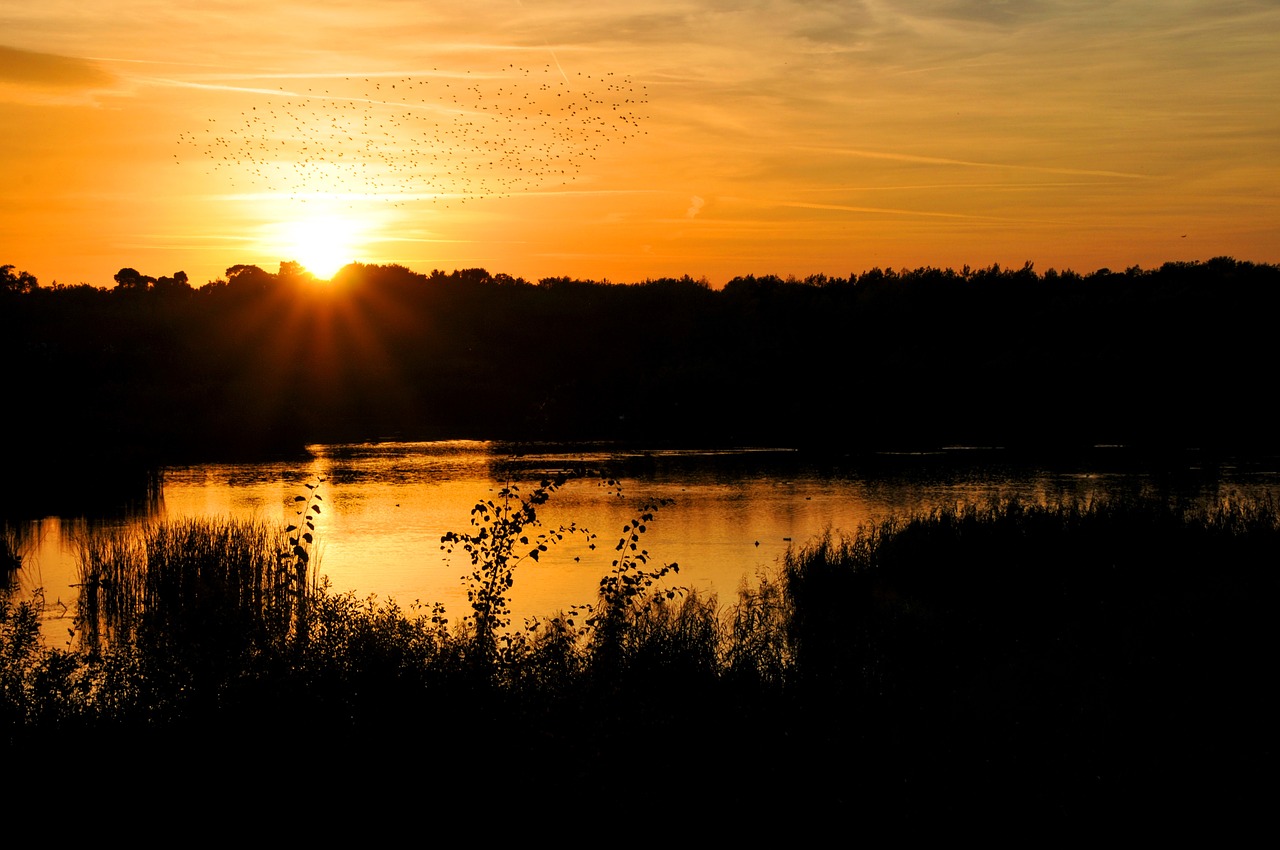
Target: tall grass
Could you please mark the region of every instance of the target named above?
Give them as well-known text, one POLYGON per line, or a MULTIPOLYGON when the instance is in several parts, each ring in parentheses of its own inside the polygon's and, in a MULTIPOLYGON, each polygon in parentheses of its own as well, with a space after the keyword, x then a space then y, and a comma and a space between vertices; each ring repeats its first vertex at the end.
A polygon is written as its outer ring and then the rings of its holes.
POLYGON ((671 760, 636 758, 636 753, 668 753, 694 729, 705 763, 723 765, 716 781, 786 775, 788 803, 835 804, 901 787, 957 807, 993 794, 1000 799, 1074 800, 1103 788, 1136 795, 1151 787, 1199 787, 1203 776, 1252 777, 1280 748, 1273 670, 1280 657, 1280 515, 1268 501, 1193 508, 1141 500, 1038 505, 993 501, 884 520, 847 537, 823 536, 791 551, 777 572, 758 577, 727 604, 699 594, 620 595, 606 583, 594 608, 551 618, 502 638, 505 651, 478 677, 473 623, 451 624, 440 607, 420 609, 299 585, 291 539, 260 523, 185 521, 148 527, 140 536, 100 535, 84 542, 82 619, 99 629, 80 654, 40 655, 30 642, 32 614, 7 607, 3 664, 7 721, 16 731, 78 715, 115 728, 132 720, 169 723, 202 741, 215 729, 250 730, 236 741, 254 741, 265 716, 324 737, 342 734, 355 763, 367 757, 369 736, 429 737, 435 764, 452 766, 466 779, 485 783, 513 764, 558 765, 565 779, 604 789, 601 771, 637 787, 663 779, 671 760))
POLYGON ((720 615, 720 630, 718 646, 721 667, 726 678, 749 687, 780 688, 789 682, 794 664, 793 644, 787 629, 792 616, 792 601, 785 585, 777 575, 759 574, 753 584, 744 579, 737 591, 736 602, 720 615))
MULTIPOLYGON (((1238 629, 1243 622, 1270 623, 1266 608, 1275 598, 1280 560, 1280 515, 1270 502, 1227 502, 1207 507, 1182 507, 1151 501, 1105 501, 1043 505, 997 500, 888 520, 863 529, 853 538, 817 540, 788 554, 783 573, 791 604, 787 626, 798 674, 840 678, 845 684, 880 693, 891 678, 902 688, 908 680, 939 682, 1019 657, 1066 652, 1078 659, 1085 653, 1099 661, 1124 649, 1140 631, 1166 645, 1151 649, 1159 653, 1187 650, 1185 635, 1209 630, 1212 622, 1238 629)), ((1205 633, 1196 652, 1219 641, 1205 633)))
POLYGON ((15 531, 6 524, 0 527, 0 594, 4 593, 12 587, 23 564, 23 560, 21 544, 15 531))
POLYGON ((305 615, 307 599, 315 593, 314 570, 300 569, 286 532, 261 520, 225 519, 183 519, 147 525, 139 531, 101 531, 87 534, 79 543, 78 567, 80 583, 78 619, 86 649, 97 651, 105 640, 118 645, 138 641, 174 651, 215 640, 280 641, 297 632, 305 615))
MULTIPOLYGON (((595 606, 533 623, 507 636, 495 682, 567 692, 588 678, 720 680, 758 689, 812 688, 908 707, 946 700, 987 699, 993 669, 1053 691, 1065 665, 1086 689, 1102 687, 1099 677, 1127 652, 1157 657, 1225 652, 1222 636, 1252 629, 1268 642, 1275 638, 1260 605, 1276 596, 1280 522, 1270 503, 1227 503, 1195 511, 1147 501, 1029 505, 1008 501, 938 510, 866 526, 850 537, 823 536, 789 552, 779 571, 742 586, 732 602, 646 587, 646 594, 619 596, 617 575, 607 575, 595 606)), ((426 612, 332 596, 291 557, 292 538, 259 521, 184 520, 148 526, 140 534, 104 533, 87 536, 81 546, 79 615, 85 649, 132 643, 182 656, 217 645, 251 647, 294 645, 312 669, 326 658, 391 657, 475 665, 474 630, 466 620, 451 628, 442 608, 426 612)))

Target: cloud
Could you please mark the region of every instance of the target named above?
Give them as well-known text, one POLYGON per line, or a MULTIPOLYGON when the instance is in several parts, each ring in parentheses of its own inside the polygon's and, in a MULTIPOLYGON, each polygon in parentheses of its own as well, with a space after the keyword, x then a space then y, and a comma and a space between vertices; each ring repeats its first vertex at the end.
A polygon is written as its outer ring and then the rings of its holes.
POLYGON ((115 79, 92 62, 77 58, 0 46, 0 82, 59 89, 98 89, 110 87, 115 79))
POLYGON ((686 217, 691 219, 697 216, 705 204, 705 200, 701 196, 693 195, 690 200, 690 205, 686 213, 686 217))

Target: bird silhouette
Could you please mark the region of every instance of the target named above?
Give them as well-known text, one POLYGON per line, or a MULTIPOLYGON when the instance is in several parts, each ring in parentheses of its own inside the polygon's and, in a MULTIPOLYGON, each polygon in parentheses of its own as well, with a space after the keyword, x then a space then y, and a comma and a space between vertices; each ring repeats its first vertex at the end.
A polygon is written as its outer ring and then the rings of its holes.
POLYGON ((379 200, 394 204, 425 200, 447 204, 535 191, 572 183, 605 149, 642 136, 648 89, 627 76, 579 74, 571 84, 557 67, 526 68, 511 64, 492 72, 453 71, 356 77, 335 74, 299 91, 277 90, 246 106, 230 127, 209 117, 202 133, 182 131, 176 139, 181 150, 194 149, 213 173, 234 186, 245 185, 300 201, 320 194, 379 200))

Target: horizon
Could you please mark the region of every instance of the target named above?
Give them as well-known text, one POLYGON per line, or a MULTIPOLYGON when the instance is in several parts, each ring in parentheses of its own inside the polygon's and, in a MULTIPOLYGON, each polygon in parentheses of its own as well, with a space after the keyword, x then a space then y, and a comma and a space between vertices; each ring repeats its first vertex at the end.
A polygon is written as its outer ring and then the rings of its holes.
MULTIPOLYGON (((1042 279, 1053 274, 1086 278, 1099 274, 1157 273, 1169 266, 1204 267, 1223 260, 1244 266, 1275 267, 1279 264, 1222 256, 1189 260, 1168 260, 1148 266, 1137 264, 1124 268, 1101 267, 1088 269, 1062 268, 1037 269, 1031 260, 1019 265, 992 263, 986 265, 871 267, 839 275, 817 272, 804 276, 745 271, 728 279, 716 281, 686 273, 627 280, 577 278, 571 275, 549 274, 534 280, 510 274, 501 269, 471 268, 418 270, 398 262, 367 263, 356 261, 343 265, 329 276, 321 277, 295 261, 281 260, 276 270, 248 263, 231 264, 217 277, 202 283, 192 278, 187 281, 192 290, 228 282, 228 272, 241 267, 255 269, 273 277, 300 275, 302 280, 326 286, 341 274, 350 270, 358 275, 361 268, 405 268, 412 274, 428 278, 436 274, 448 276, 475 270, 482 271, 492 277, 503 277, 531 285, 540 285, 543 280, 565 279, 585 284, 626 286, 662 281, 691 280, 714 291, 723 290, 728 283, 741 280, 778 280, 788 284, 802 284, 820 281, 856 280, 869 274, 912 275, 929 271, 939 271, 963 275, 992 271, 1004 274, 1027 271, 1042 279)), ((129 269, 138 272, 140 278, 154 284, 157 278, 168 278, 163 274, 147 274, 147 270, 126 266, 116 270, 109 286, 84 280, 71 285, 57 280, 42 281, 39 275, 4 262, 10 276, 25 274, 34 279, 36 288, 86 285, 105 291, 112 291, 119 286, 114 275, 129 269)), ((170 274, 186 273, 184 269, 175 269, 170 274)))
POLYGON ((346 262, 403 265, 415 272, 482 267, 532 281, 554 276, 625 282, 687 275, 719 286, 742 275, 843 276, 874 268, 1034 267, 1082 272, 1232 257, 1265 264, 1280 261, 1280 120, 1270 102, 1280 83, 1280 9, 1271 4, 1187 2, 1152 16, 1147 4, 861 3, 822 7, 786 0, 728 11, 715 3, 654 0, 619 10, 556 2, 436 3, 429 9, 338 1, 235 10, 174 2, 159 15, 141 0, 89 0, 1 11, 0 118, 13 129, 0 143, 8 174, 0 214, 3 261, 49 284, 106 286, 122 267, 155 277, 185 270, 194 287, 222 277, 228 265, 297 262, 324 280, 346 262))

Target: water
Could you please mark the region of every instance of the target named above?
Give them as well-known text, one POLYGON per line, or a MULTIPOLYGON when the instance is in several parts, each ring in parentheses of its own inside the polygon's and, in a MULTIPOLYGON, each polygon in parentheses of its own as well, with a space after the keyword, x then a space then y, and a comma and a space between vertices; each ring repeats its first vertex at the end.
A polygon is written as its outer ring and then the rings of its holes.
POLYGON ((538 512, 545 532, 572 523, 593 533, 570 534, 537 561, 520 564, 511 601, 516 622, 594 600, 598 581, 609 570, 622 529, 649 502, 661 503, 640 542, 655 564, 679 563, 675 583, 731 601, 739 584, 775 569, 790 547, 802 545, 825 533, 852 533, 865 523, 938 507, 1010 496, 1037 503, 1135 494, 1207 502, 1230 498, 1273 498, 1280 490, 1280 466, 1272 458, 1203 463, 1193 454, 1155 464, 1137 463, 1121 450, 1103 450, 1053 466, 1018 462, 999 451, 956 450, 855 461, 808 458, 794 451, 763 449, 635 452, 596 447, 537 447, 456 441, 449 442, 311 446, 310 459, 166 468, 155 490, 122 506, 6 522, 26 557, 18 580, 23 593, 45 588, 47 639, 65 643, 75 608, 76 536, 101 528, 137 529, 141 524, 171 518, 213 516, 254 517, 283 525, 295 520, 296 496, 307 493, 305 484, 323 478, 316 525, 321 571, 334 589, 409 603, 442 603, 453 618, 468 611, 461 577, 470 567, 461 552, 446 559, 439 540, 447 531, 468 532, 471 508, 481 499, 493 499, 509 481, 529 493, 543 475, 571 469, 601 469, 620 483, 607 487, 598 476, 571 480, 538 512))

